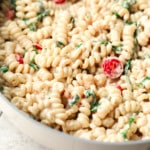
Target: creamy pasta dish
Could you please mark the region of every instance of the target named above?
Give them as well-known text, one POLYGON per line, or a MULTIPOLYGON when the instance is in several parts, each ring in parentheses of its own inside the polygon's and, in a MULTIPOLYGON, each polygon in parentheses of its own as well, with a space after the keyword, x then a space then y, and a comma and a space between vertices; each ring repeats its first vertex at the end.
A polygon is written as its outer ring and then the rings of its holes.
POLYGON ((74 136, 91 140, 117 142, 146 139, 150 138, 150 0, 10 0, 0 0, 0 92, 6 96, 16 107, 28 114, 36 120, 50 127, 74 136))

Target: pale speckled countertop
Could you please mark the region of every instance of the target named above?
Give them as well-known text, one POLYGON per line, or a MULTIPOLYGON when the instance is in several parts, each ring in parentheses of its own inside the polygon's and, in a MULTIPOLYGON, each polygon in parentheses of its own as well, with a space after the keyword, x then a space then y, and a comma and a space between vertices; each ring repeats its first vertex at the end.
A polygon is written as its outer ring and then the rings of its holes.
POLYGON ((19 131, 18 130, 12 123, 10 123, 8 119, 5 115, 6 114, 2 114, 2 116, 0 118, 0 150, 47 150, 47 149, 43 147, 34 141, 30 138, 25 135, 19 131))

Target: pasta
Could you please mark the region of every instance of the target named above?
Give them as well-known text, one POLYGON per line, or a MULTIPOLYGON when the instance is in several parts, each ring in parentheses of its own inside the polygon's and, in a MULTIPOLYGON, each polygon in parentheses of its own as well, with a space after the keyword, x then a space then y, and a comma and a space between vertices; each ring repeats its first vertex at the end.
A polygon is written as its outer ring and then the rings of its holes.
POLYGON ((21 110, 28 114, 36 120, 48 126, 71 135, 90 140, 94 140, 108 142, 120 142, 132 140, 142 140, 150 138, 150 63, 150 4, 149 0, 135 0, 131 1, 127 0, 60 0, 24 0, 26 1, 16 0, 12 1, 6 0, 2 0, 0 7, 0 90, 8 99, 12 103, 21 110))

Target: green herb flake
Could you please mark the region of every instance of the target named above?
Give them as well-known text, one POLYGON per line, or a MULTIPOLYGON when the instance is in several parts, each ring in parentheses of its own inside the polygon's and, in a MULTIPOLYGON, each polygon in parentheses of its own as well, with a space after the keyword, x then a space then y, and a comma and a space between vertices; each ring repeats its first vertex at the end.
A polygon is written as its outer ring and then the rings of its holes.
POLYGON ((129 20, 128 20, 124 22, 125 24, 130 25, 134 24, 135 23, 129 20))
POLYGON ((31 31, 36 31, 37 29, 37 25, 35 24, 29 24, 28 27, 31 31))
POLYGON ((30 62, 29 65, 35 70, 39 70, 39 67, 35 64, 30 62))
POLYGON ((39 68, 36 64, 31 61, 29 64, 29 66, 30 66, 35 70, 39 70, 39 68))
POLYGON ((78 49, 84 44, 82 43, 81 43, 75 46, 77 47, 74 48, 78 49))
POLYGON ((91 96, 93 97, 93 100, 91 104, 91 109, 90 107, 91 112, 96 112, 99 105, 100 105, 98 101, 97 102, 97 98, 95 92, 92 90, 88 90, 86 91, 85 92, 85 97, 88 98, 91 96))
POLYGON ((56 41, 56 46, 60 48, 62 48, 66 46, 60 41, 56 41))
POLYGON ((146 81, 146 80, 150 80, 150 76, 146 76, 142 81, 142 83, 146 81))
POLYGON ((150 80, 150 76, 147 76, 141 81, 142 82, 137 84, 141 87, 144 87, 144 82, 148 80, 150 80))
POLYGON ((132 116, 130 117, 128 122, 130 127, 131 127, 131 126, 135 120, 135 118, 136 117, 132 116))
POLYGON ((107 46, 110 42, 105 40, 103 40, 103 42, 102 40, 100 44, 103 45, 107 46))
POLYGON ((123 7, 126 9, 130 10, 131 6, 135 4, 136 2, 136 0, 123 0, 122 4, 122 8, 123 7))
POLYGON ((94 91, 92 90, 88 90, 86 91, 85 92, 85 97, 88 98, 91 96, 93 96, 94 99, 96 99, 96 95, 94 91))
POLYGON ((72 106, 78 102, 80 98, 79 95, 76 94, 73 98, 73 99, 69 101, 69 106, 72 106))
POLYGON ((130 85, 131 90, 133 91, 133 85, 130 79, 129 75, 129 71, 131 68, 131 60, 128 60, 125 65, 124 69, 124 73, 126 76, 127 81, 130 85))
POLYGON ((74 24, 75 22, 75 18, 73 17, 70 18, 70 23, 74 24))
POLYGON ((123 49, 123 45, 121 44, 118 46, 116 46, 112 45, 112 50, 116 51, 114 52, 118 51, 122 51, 123 49))
POLYGON ((4 89, 1 85, 0 87, 0 91, 1 93, 4 89))
POLYGON ((128 60, 125 65, 124 70, 124 71, 127 76, 129 69, 131 69, 131 60, 128 60))
POLYGON ((116 12, 112 12, 114 13, 112 14, 116 16, 116 18, 121 19, 123 18, 116 12))
POLYGON ((33 52, 34 50, 35 54, 39 54, 39 53, 38 49, 34 46, 33 47, 33 52))
POLYGON ((39 22, 43 20, 41 19, 43 19, 46 15, 47 17, 50 12, 50 10, 48 8, 47 10, 43 10, 38 13, 37 19, 39 22))
POLYGON ((0 71, 4 73, 8 72, 8 67, 6 66, 2 66, 1 68, 0 66, 0 71))
POLYGON ((124 140, 128 140, 127 135, 127 130, 125 130, 121 133, 124 140))
POLYGON ((24 18, 22 19, 25 23, 26 24, 27 24, 29 20, 28 18, 24 18))
POLYGON ((98 107, 99 107, 100 104, 99 103, 97 100, 94 100, 91 104, 91 110, 90 108, 91 112, 96 112, 98 107))
POLYGON ((136 23, 136 29, 134 33, 134 38, 137 38, 138 35, 141 30, 141 26, 140 25, 136 23))
POLYGON ((128 1, 124 0, 122 3, 122 7, 126 8, 127 9, 131 8, 130 7, 130 5, 128 1))
POLYGON ((16 0, 12 0, 10 1, 11 3, 12 8, 16 11, 16 0))
POLYGON ((123 138, 125 139, 123 140, 128 140, 127 133, 131 128, 132 125, 135 120, 135 113, 130 117, 128 122, 129 126, 127 129, 123 130, 122 134, 121 132, 123 138))
POLYGON ((33 50, 35 53, 36 54, 40 53, 39 52, 38 49, 34 48, 33 50))

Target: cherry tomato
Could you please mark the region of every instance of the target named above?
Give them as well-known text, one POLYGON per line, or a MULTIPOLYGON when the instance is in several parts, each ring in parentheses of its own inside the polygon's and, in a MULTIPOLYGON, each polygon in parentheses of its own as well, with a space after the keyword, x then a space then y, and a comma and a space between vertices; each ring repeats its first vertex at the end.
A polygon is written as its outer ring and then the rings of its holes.
POLYGON ((41 50, 42 50, 42 47, 40 45, 36 43, 35 45, 34 45, 36 49, 41 50))
POLYGON ((13 20, 15 17, 15 11, 13 9, 9 8, 7 11, 7 17, 9 20, 13 20))
POLYGON ((15 57, 17 61, 21 64, 23 64, 24 63, 23 58, 20 54, 15 54, 15 57))
POLYGON ((64 0, 55 0, 53 1, 57 4, 62 4, 66 1, 64 0))
POLYGON ((109 57, 105 59, 104 60, 102 63, 103 72, 107 75, 105 76, 107 76, 112 79, 116 79, 116 78, 120 77, 123 72, 123 63, 116 57, 109 57))

